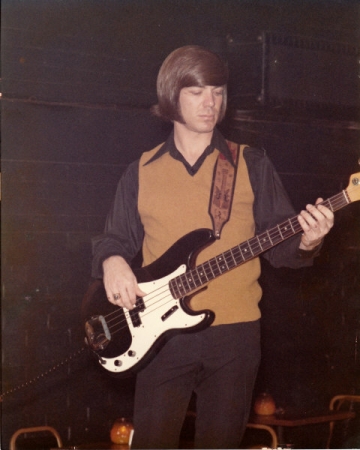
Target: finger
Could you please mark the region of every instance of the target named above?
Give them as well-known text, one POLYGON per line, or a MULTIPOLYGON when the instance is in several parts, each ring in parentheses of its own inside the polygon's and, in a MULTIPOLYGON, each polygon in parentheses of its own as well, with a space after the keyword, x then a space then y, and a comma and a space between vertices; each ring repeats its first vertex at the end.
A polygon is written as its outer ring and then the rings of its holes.
POLYGON ((136 302, 138 298, 142 298, 147 294, 143 291, 142 291, 137 283, 134 284, 136 285, 131 286, 131 291, 128 291, 128 296, 123 299, 125 305, 128 309, 132 309, 136 304, 136 302))
MULTIPOLYGON (((334 214, 332 210, 324 205, 323 203, 323 199, 322 198, 318 198, 316 201, 315 206, 316 204, 316 209, 323 214, 324 217, 329 220, 332 221, 334 220, 334 214)), ((318 218, 320 219, 322 218, 319 214, 318 218)))
POLYGON ((317 206, 309 205, 307 206, 307 210, 310 214, 314 220, 314 222, 311 218, 307 217, 308 223, 313 232, 319 233, 323 236, 329 232, 332 227, 334 223, 334 214, 331 210, 321 203, 322 199, 321 198, 317 200, 317 206))
POLYGON ((311 245, 313 241, 318 241, 322 236, 324 234, 321 229, 320 225, 318 221, 312 217, 312 215, 306 212, 302 212, 298 217, 299 222, 303 230, 303 237, 302 241, 303 241, 305 245, 311 245))
POLYGON ((119 294, 114 294, 111 292, 107 293, 107 297, 108 301, 114 305, 116 305, 120 306, 119 304, 121 297, 120 298, 119 294))
POLYGON ((138 284, 136 286, 136 295, 140 297, 144 297, 146 294, 145 292, 141 290, 138 284))
POLYGON ((120 306, 131 310, 135 307, 136 303, 138 297, 142 297, 147 294, 141 290, 136 282, 134 283, 129 283, 120 287, 119 290, 120 292, 114 296, 114 303, 120 306))
POLYGON ((136 296, 134 293, 130 292, 130 293, 126 291, 122 296, 120 301, 119 302, 119 306, 123 307, 129 310, 131 310, 135 307, 136 303, 136 296))
POLYGON ((318 202, 316 206, 310 204, 306 206, 306 211, 302 212, 302 217, 306 220, 310 227, 316 229, 323 224, 324 224, 327 219, 333 220, 333 215, 332 211, 319 203, 323 200, 318 198, 318 202))
POLYGON ((125 305, 124 300, 126 300, 127 296, 126 292, 122 286, 118 286, 115 282, 111 287, 107 287, 106 289, 106 293, 108 301, 113 304, 117 306, 124 307, 125 305))
POLYGON ((332 225, 334 221, 334 213, 330 209, 323 205, 319 205, 318 207, 317 205, 318 210, 322 213, 323 217, 328 223, 332 225))
POLYGON ((298 220, 302 228, 303 232, 303 233, 307 238, 308 236, 312 229, 307 220, 304 218, 303 213, 304 212, 301 212, 298 217, 298 220))
POLYGON ((316 215, 317 215, 317 211, 315 206, 313 205, 307 205, 305 210, 301 211, 299 215, 300 222, 303 227, 303 228, 306 232, 312 228, 317 228, 317 223, 318 223, 316 215))

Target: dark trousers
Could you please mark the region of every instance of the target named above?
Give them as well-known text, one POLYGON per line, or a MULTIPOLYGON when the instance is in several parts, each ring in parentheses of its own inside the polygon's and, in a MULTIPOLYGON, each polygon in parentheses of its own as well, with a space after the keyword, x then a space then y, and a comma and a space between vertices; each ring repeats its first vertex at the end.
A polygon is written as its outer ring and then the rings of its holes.
POLYGON ((178 448, 180 433, 192 393, 196 393, 196 419, 195 448, 214 448, 221 449, 238 448, 246 426, 250 410, 252 393, 260 359, 260 326, 259 321, 235 324, 214 326, 197 333, 179 335, 170 339, 151 363, 137 375, 134 417, 134 435, 131 448, 143 449, 178 448))

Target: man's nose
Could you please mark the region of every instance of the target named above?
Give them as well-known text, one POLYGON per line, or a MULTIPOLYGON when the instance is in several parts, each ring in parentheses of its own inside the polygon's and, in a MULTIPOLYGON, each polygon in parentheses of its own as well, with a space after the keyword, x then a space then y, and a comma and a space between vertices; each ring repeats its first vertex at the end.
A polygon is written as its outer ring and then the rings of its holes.
POLYGON ((206 105, 212 107, 214 106, 215 102, 215 97, 213 93, 212 92, 208 92, 206 95, 205 100, 206 105))

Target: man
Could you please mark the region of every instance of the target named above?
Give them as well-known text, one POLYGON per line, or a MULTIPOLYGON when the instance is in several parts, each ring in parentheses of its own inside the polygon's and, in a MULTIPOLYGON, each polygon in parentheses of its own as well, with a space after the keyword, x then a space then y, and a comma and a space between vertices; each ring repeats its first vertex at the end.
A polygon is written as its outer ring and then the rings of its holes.
MULTIPOLYGON (((277 174, 263 151, 240 145, 236 164, 231 150, 235 145, 226 141, 215 126, 225 115, 228 77, 227 67, 217 55, 199 46, 186 46, 173 51, 164 62, 159 72, 157 84, 158 103, 152 110, 157 116, 174 123, 173 131, 165 143, 142 155, 141 159, 130 165, 120 181, 113 206, 107 220, 105 233, 93 240, 94 259, 93 276, 102 278, 110 303, 132 310, 136 297, 144 295, 129 264, 141 248, 145 267, 156 260, 180 237, 198 228, 213 228, 209 207, 215 165, 219 159, 226 160, 235 172, 230 218, 222 227, 220 238, 199 253, 197 261, 201 263, 264 231, 293 216, 294 212, 277 174)), ((250 413, 252 391, 260 360, 259 307, 261 289, 258 283, 260 266, 258 258, 254 258, 239 267, 213 280, 206 289, 195 294, 190 303, 193 310, 210 309, 216 313, 213 325, 204 330, 172 337, 149 364, 137 376, 134 415, 133 448, 177 448, 181 428, 192 393, 197 394, 195 448, 238 448, 250 413)), ((297 216, 303 231, 263 254, 275 267, 286 266, 294 268, 311 265, 313 257, 317 255, 323 239, 333 225, 333 214, 318 199, 316 206, 310 205, 297 216)))

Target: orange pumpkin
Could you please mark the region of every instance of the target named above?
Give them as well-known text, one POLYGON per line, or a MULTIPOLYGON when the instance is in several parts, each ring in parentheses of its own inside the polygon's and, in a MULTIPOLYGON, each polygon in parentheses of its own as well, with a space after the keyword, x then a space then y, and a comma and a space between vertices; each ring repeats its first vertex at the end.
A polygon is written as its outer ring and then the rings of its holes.
POLYGON ((261 415, 271 415, 275 413, 276 409, 275 401, 271 395, 267 393, 261 393, 256 399, 254 405, 254 410, 256 414, 261 415))
POLYGON ((115 444, 122 444, 120 445, 128 444, 129 442, 130 435, 133 428, 132 424, 125 419, 126 418, 120 418, 122 419, 117 419, 114 423, 112 428, 110 434, 111 441, 115 444))

